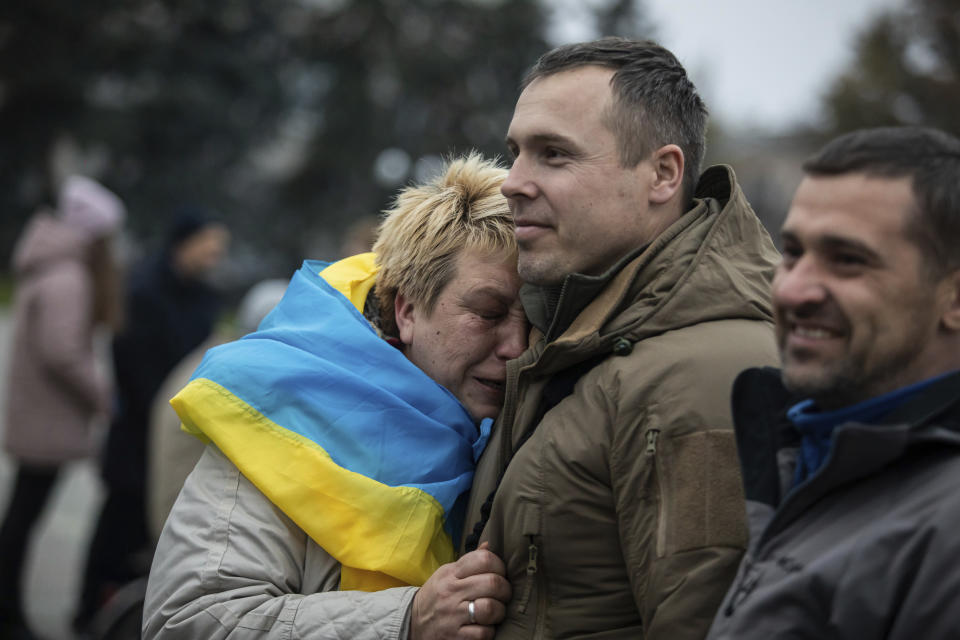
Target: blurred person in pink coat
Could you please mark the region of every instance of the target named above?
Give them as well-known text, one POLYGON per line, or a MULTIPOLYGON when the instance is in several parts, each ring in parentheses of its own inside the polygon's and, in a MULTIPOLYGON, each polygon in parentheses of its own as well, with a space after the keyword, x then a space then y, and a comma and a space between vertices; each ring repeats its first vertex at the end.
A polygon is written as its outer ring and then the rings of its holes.
POLYGON ((112 255, 112 238, 125 219, 125 208, 119 197, 95 181, 76 175, 66 180, 59 195, 57 211, 42 209, 28 223, 14 250, 13 261, 16 288, 13 306, 13 342, 6 389, 7 397, 3 446, 16 464, 14 486, 0 532, 0 638, 33 638, 24 618, 22 596, 24 560, 32 528, 43 510, 63 463, 94 454, 93 419, 108 417, 111 394, 109 379, 95 361, 94 336, 98 327, 117 330, 121 320, 118 270, 112 255))

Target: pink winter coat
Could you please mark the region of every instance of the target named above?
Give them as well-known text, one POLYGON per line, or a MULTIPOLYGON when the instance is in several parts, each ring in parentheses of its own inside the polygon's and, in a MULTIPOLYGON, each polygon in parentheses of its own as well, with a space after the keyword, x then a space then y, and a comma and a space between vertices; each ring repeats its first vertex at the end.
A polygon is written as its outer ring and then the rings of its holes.
POLYGON ((17 286, 13 309, 14 334, 8 373, 7 408, 5 419, 5 448, 21 462, 46 465, 88 456, 92 453, 91 418, 107 411, 108 389, 103 375, 96 369, 93 346, 93 285, 90 272, 84 261, 84 252, 89 240, 76 230, 50 215, 40 213, 33 218, 15 248, 13 263, 17 286))

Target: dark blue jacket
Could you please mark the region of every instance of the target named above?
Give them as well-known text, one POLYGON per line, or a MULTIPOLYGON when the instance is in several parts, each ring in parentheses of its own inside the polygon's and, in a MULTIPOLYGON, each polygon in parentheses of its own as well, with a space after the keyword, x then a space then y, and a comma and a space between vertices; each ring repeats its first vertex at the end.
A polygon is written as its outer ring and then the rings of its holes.
POLYGON ((117 390, 117 404, 104 455, 102 472, 104 480, 114 489, 126 491, 142 491, 145 484, 146 465, 147 429, 151 404, 164 379, 179 361, 197 347, 211 334, 220 306, 218 294, 205 283, 180 277, 173 269, 168 255, 165 251, 161 256, 146 261, 134 273, 128 290, 126 328, 113 340, 113 359, 117 390))

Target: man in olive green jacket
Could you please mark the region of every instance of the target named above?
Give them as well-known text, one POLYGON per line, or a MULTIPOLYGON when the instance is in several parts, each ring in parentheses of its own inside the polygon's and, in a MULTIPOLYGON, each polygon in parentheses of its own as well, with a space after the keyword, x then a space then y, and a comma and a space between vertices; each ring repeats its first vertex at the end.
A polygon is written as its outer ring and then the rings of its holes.
MULTIPOLYGON (((515 161, 502 188, 514 212, 525 308, 534 327, 528 351, 507 366, 505 406, 478 469, 468 512, 467 550, 482 541, 503 558, 513 593, 496 635, 503 638, 620 637, 681 640, 703 637, 735 572, 746 541, 745 513, 729 405, 732 380, 743 368, 777 362, 767 293, 778 253, 743 196, 729 167, 714 167, 699 175, 707 110, 674 55, 653 43, 610 39, 561 47, 544 55, 526 78, 506 139, 515 161)), ((491 624, 500 606, 483 598, 463 606, 465 623, 491 624)))

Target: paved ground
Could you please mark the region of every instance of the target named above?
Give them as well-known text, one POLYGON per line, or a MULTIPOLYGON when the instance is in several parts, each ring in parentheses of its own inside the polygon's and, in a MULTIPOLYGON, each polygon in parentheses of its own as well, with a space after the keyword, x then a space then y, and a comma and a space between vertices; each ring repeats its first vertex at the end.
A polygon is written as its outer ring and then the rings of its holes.
MULTIPOLYGON (((32 545, 28 552, 25 602, 33 630, 46 640, 70 640, 69 623, 75 604, 88 541, 92 531, 93 521, 102 499, 102 492, 93 462, 83 462, 68 466, 60 479, 51 501, 37 526, 32 545)), ((0 417, 5 402, 6 376, 11 374, 7 367, 11 338, 11 326, 7 310, 0 308, 0 417)), ((10 458, 0 451, 0 509, 5 513, 12 482, 13 467, 10 458)), ((0 431, 4 428, 2 416, 0 418, 0 431)))

